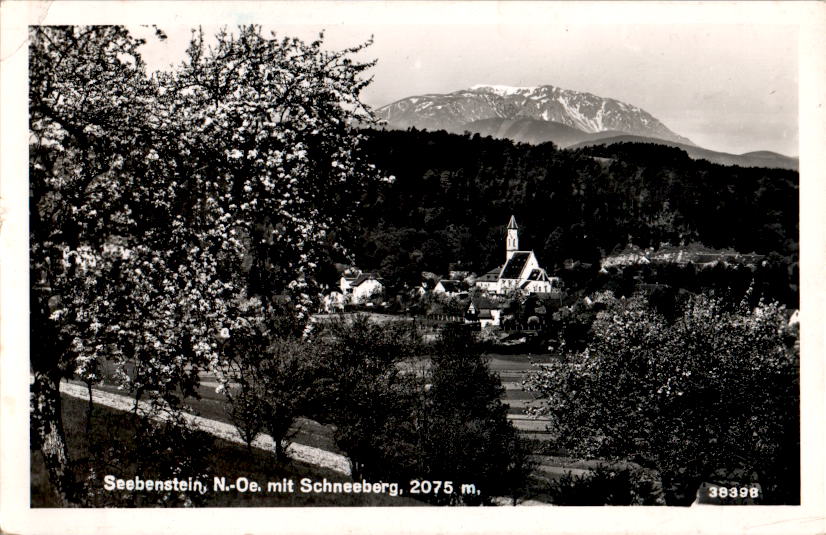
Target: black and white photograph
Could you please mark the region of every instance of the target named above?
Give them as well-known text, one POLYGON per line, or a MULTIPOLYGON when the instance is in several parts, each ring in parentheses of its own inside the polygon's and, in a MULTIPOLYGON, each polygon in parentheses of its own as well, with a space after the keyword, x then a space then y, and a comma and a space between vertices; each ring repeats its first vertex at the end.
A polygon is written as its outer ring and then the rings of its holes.
MULTIPOLYGON (((802 54, 824 5, 798 3, 790 13, 770 3, 733 3, 716 18, 696 16, 704 6, 677 2, 685 21, 657 3, 628 4, 626 13, 643 13, 647 4, 665 16, 599 18, 613 3, 371 3, 376 17, 355 18, 356 3, 328 2, 326 16, 307 3, 262 2, 242 9, 218 2, 171 2, 187 16, 141 11, 139 16, 99 16, 79 17, 56 5, 29 4, 20 44, 4 42, 4 54, 25 66, 13 128, 20 141, 2 148, 24 166, 15 177, 3 169, 4 234, 15 233, 19 257, 4 254, 3 371, 14 357, 17 399, 16 468, 29 479, 13 482, 29 517, 70 509, 151 511, 160 524, 167 508, 243 508, 263 521, 301 510, 306 520, 287 531, 314 531, 313 517, 383 513, 365 532, 420 532, 391 520, 474 509, 494 518, 567 514, 568 520, 620 509, 692 517, 739 513, 737 532, 815 533, 824 530, 822 459, 807 469, 807 444, 822 444, 823 428, 804 414, 823 415, 823 319, 811 304, 822 297, 822 283, 807 283, 824 244, 804 238, 813 197, 823 193, 823 169, 812 158, 804 106, 823 100, 823 88, 808 88, 813 63, 802 54), (9 278, 19 267, 22 302, 10 308, 9 278), (14 311, 21 346, 8 355, 9 311, 14 311), (806 521, 772 524, 769 510, 806 521), (734 14, 759 9, 772 18, 734 14)), ((513 531, 550 532, 554 525, 512 524, 513 531)), ((149 528, 91 523, 109 534, 149 528)), ((445 522, 439 532, 468 529, 445 522)))

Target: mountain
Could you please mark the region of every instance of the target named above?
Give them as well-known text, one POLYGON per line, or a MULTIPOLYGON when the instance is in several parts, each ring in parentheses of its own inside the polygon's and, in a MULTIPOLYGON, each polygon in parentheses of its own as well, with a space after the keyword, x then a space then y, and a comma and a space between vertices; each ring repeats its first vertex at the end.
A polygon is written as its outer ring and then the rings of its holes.
POLYGON ((627 135, 617 135, 598 139, 585 140, 569 145, 568 148, 578 148, 601 144, 609 145, 615 143, 627 142, 660 144, 678 148, 684 150, 693 159, 703 159, 722 165, 736 165, 742 167, 762 167, 798 170, 800 160, 770 151, 758 151, 746 153, 739 155, 714 151, 693 145, 639 136, 627 135))
MULTIPOLYGON (((594 134, 610 131, 693 145, 690 140, 675 133, 649 113, 633 105, 583 92, 568 90, 549 85, 533 87, 516 87, 492 85, 478 85, 448 94, 430 94, 408 97, 379 108, 376 113, 392 128, 404 129, 411 127, 460 133, 479 126, 478 121, 494 119, 521 121, 528 119, 548 122, 556 125, 538 125, 528 122, 521 123, 517 128, 538 129, 553 129, 565 138, 573 140, 578 134, 560 128, 566 126, 587 134, 594 134)), ((482 123, 483 128, 501 127, 482 123)))

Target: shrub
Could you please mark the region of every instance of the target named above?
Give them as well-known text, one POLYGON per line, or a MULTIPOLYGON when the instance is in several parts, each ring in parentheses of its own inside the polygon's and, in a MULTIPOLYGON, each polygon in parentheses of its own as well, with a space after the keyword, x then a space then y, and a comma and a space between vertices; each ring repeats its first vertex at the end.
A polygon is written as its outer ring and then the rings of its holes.
POLYGON ((247 447, 247 451, 251 450, 253 442, 263 430, 264 422, 262 418, 263 410, 262 403, 254 388, 249 381, 243 381, 236 387, 229 387, 225 392, 226 401, 225 406, 225 413, 238 432, 247 447))
POLYGON ((110 474, 122 479, 138 477, 144 480, 198 479, 207 484, 206 456, 213 443, 213 439, 210 435, 192 428, 178 412, 167 413, 162 421, 156 420, 160 412, 147 413, 143 412, 132 418, 134 428, 123 430, 123 415, 108 411, 102 417, 107 435, 90 442, 91 449, 86 470, 82 506, 87 507, 173 507, 202 505, 208 496, 194 492, 166 491, 161 492, 109 491, 104 489, 104 476, 110 474))
POLYGON ((642 471, 629 468, 613 468, 603 464, 597 466, 593 471, 576 476, 569 472, 549 484, 548 491, 553 503, 557 505, 578 506, 625 505, 661 505, 665 503, 656 478, 642 471))

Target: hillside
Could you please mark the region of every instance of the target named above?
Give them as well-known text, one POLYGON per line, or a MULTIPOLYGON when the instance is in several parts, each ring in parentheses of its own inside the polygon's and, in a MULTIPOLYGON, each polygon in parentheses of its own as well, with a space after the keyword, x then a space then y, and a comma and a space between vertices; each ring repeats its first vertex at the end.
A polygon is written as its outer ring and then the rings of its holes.
POLYGON ((474 121, 465 125, 465 131, 501 139, 508 139, 522 143, 539 144, 551 141, 561 147, 567 147, 578 143, 596 140, 624 134, 618 131, 610 131, 591 133, 557 122, 540 120, 524 117, 512 119, 492 118, 474 121))
POLYGON ((514 214, 519 222, 521 247, 535 251, 544 268, 561 268, 569 258, 596 265, 607 255, 632 243, 643 248, 694 242, 716 249, 768 255, 773 252, 787 258, 789 265, 796 262, 798 234, 798 175, 794 170, 725 166, 690 158, 685 150, 661 145, 627 143, 562 150, 551 144, 531 145, 487 137, 421 131, 369 130, 364 148, 372 163, 396 180, 367 193, 362 200, 357 223, 342 225, 341 233, 355 236, 354 261, 365 271, 378 271, 388 280, 418 284, 421 272, 445 273, 454 268, 483 273, 502 263, 502 236, 509 217, 514 214))
POLYGON ((799 162, 798 158, 793 158, 769 151, 761 151, 751 152, 739 155, 714 151, 697 146, 663 140, 623 134, 601 138, 581 141, 570 145, 569 148, 579 148, 596 145, 610 145, 616 143, 647 143, 670 146, 684 150, 692 159, 704 159, 717 164, 729 166, 779 168, 783 169, 798 170, 799 162))

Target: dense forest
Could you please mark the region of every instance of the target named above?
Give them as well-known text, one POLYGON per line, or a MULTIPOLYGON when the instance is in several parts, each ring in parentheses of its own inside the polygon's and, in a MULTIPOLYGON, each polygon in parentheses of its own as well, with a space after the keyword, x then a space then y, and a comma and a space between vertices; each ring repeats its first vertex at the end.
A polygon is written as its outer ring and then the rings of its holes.
POLYGON ((360 268, 379 271, 394 284, 417 284, 422 270, 445 274, 450 269, 466 269, 480 274, 502 264, 504 228, 511 214, 516 216, 520 230, 520 248, 534 250, 548 271, 559 271, 567 258, 598 266, 600 259, 631 244, 642 248, 697 243, 713 248, 768 255, 794 283, 798 258, 798 173, 790 170, 725 166, 689 158, 684 150, 652 144, 625 143, 563 151, 551 143, 536 146, 472 135, 460 135, 411 129, 407 131, 367 130, 364 148, 381 172, 396 178, 391 183, 376 183, 361 200, 360 217, 341 229, 355 236, 353 255, 360 268))

